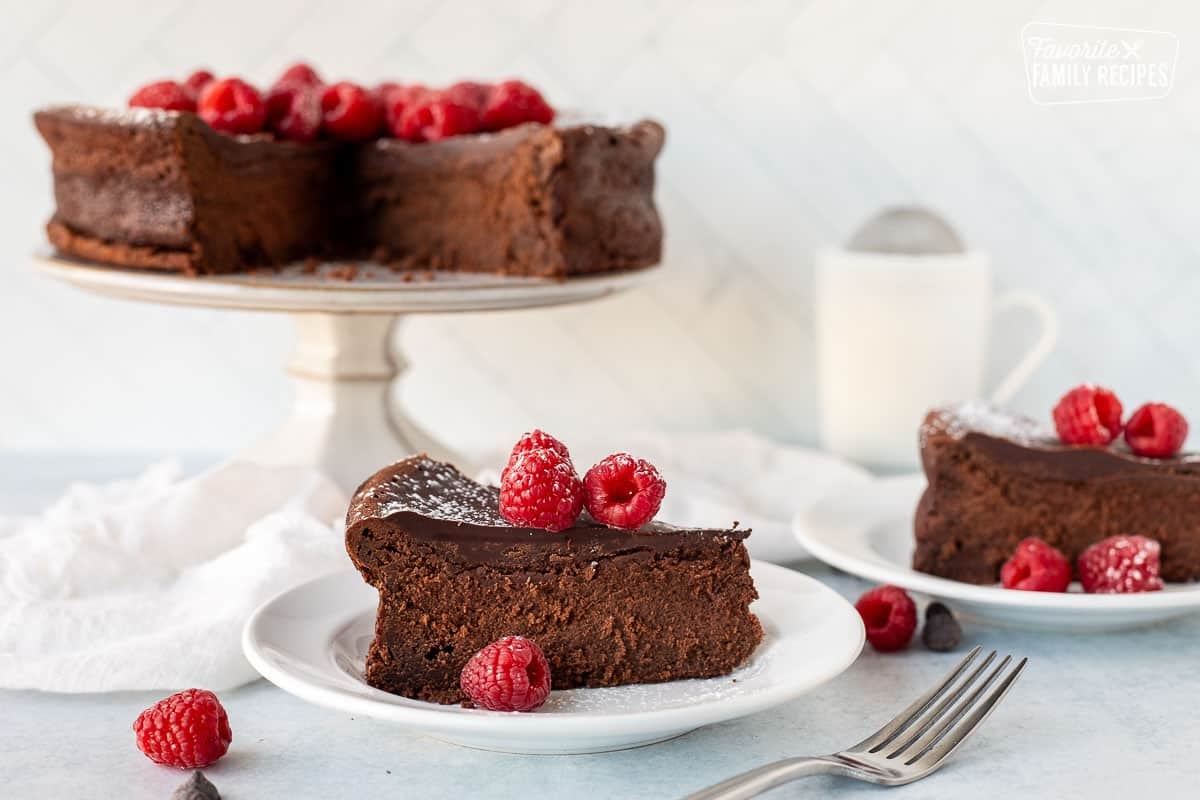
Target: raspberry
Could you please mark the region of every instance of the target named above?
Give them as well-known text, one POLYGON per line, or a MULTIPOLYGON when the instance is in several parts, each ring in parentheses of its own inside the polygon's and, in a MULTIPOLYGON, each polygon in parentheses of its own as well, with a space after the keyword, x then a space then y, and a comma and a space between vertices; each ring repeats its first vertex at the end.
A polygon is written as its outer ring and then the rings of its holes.
POLYGON ((502 517, 512 524, 533 527, 557 532, 572 526, 580 513, 583 503, 583 487, 571 462, 554 450, 544 448, 527 451, 501 477, 499 508, 502 517))
POLYGON ((508 472, 518 458, 526 452, 535 449, 549 449, 554 451, 570 462, 571 458, 568 448, 561 441, 539 429, 535 429, 522 435, 512 449, 507 463, 501 475, 508 472))
POLYGON ((402 126, 405 112, 409 107, 417 103, 428 93, 428 89, 421 84, 403 85, 385 82, 375 89, 375 94, 380 100, 383 107, 386 127, 394 138, 404 138, 402 126))
POLYGON ((322 115, 320 99, 317 91, 310 87, 295 83, 290 84, 276 84, 270 91, 266 99, 267 117, 267 127, 284 139, 300 142, 313 142, 319 137, 322 123, 322 115))
POLYGON ((488 84, 468 81, 462 81, 449 87, 442 93, 445 98, 473 109, 478 113, 482 114, 489 101, 492 87, 488 84))
POLYGON ((588 470, 584 479, 584 496, 587 510, 597 521, 612 527, 635 530, 652 520, 658 511, 666 491, 666 483, 656 468, 646 461, 621 452, 607 457, 588 470))
POLYGON ((140 107, 184 111, 196 111, 196 103, 194 98, 184 85, 169 79, 148 84, 140 88, 129 98, 128 103, 129 107, 140 107))
POLYGON ((325 83, 313 67, 300 61, 287 68, 275 82, 276 87, 282 84, 297 84, 310 87, 317 87, 325 83))
POLYGON ((238 78, 227 78, 210 82, 201 93, 198 105, 201 118, 217 131, 233 134, 251 134, 262 131, 266 118, 266 108, 262 96, 251 86, 238 78))
POLYGON ((551 686, 550 668, 546 657, 535 642, 520 636, 507 636, 488 645, 473 656, 463 668, 460 678, 460 687, 476 706, 495 711, 531 711, 542 705, 548 697, 551 686))
POLYGON ((1142 536, 1113 536, 1091 545, 1081 553, 1077 561, 1077 568, 1084 591, 1091 593, 1130 593, 1156 591, 1163 589, 1163 582, 1160 576, 1160 557, 1161 547, 1158 541, 1142 536))
POLYGON ((895 586, 885 585, 868 591, 859 598, 855 605, 865 625, 867 641, 879 652, 890 652, 901 650, 907 646, 917 628, 917 613, 915 604, 905 591, 895 586))
POLYGON ((400 137, 412 142, 435 141, 453 136, 478 132, 481 128, 480 115, 474 108, 462 104, 438 94, 431 93, 423 96, 405 107, 400 119, 400 137))
POLYGON ((1039 538, 1026 538, 1019 543, 1014 553, 1001 568, 1001 582, 1004 588, 1031 591, 1054 592, 1065 592, 1070 584, 1071 576, 1071 565, 1067 557, 1057 549, 1039 538))
POLYGON ((138 748, 155 763, 181 768, 192 769, 211 765, 225 754, 232 740, 232 736, 226 712, 217 697, 210 691, 192 688, 169 696, 142 712, 133 724, 138 748))
POLYGON ((553 109, 536 89, 520 81, 510 80, 498 84, 493 87, 482 115, 483 130, 496 131, 527 122, 534 122, 548 124, 554 119, 555 113, 553 109))
POLYGON ((1121 433, 1122 406, 1115 394, 1110 390, 1085 383, 1071 390, 1061 398, 1053 410, 1053 418, 1059 438, 1067 445, 1107 445, 1121 433))
POLYGON ((1177 454, 1187 438, 1189 428, 1186 420, 1180 412, 1168 405, 1160 403, 1148 403, 1138 408, 1130 417, 1125 428, 1125 440, 1132 451, 1139 456, 1155 458, 1168 458, 1177 454))
POLYGON ((324 130, 334 137, 346 141, 359 141, 369 139, 377 135, 383 120, 382 110, 375 96, 360 86, 349 82, 340 82, 324 88, 320 98, 324 130))
POLYGON ((215 79, 213 73, 204 69, 199 69, 191 73, 183 83, 185 89, 195 102, 204 88, 215 79))

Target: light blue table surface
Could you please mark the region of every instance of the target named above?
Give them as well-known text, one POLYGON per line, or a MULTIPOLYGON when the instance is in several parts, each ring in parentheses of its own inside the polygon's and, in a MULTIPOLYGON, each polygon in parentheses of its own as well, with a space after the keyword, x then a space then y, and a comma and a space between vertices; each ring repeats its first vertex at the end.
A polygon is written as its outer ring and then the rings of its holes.
MULTIPOLYGON (((859 740, 939 676, 957 656, 928 653, 917 645, 904 654, 880 656, 868 649, 845 674, 797 701, 747 718, 703 729, 664 744, 603 755, 538 757, 502 755, 459 748, 372 721, 311 706, 261 681, 223 695, 236 737, 230 754, 206 772, 227 800, 283 798, 487 798, 493 800, 583 797, 672 799, 752 766, 791 755, 825 753, 859 740)), ((980 732, 941 773, 911 786, 885 790, 832 778, 813 778, 776 790, 767 797, 926 798, 1167 798, 1200 796, 1200 616, 1121 634, 1066 635, 968 627, 963 649, 977 643, 1031 658, 1025 677, 980 732)), ((167 798, 184 774, 153 765, 135 749, 129 725, 140 710, 160 697, 158 693, 69 695, 0 690, 0 798, 7 800, 74 798, 167 798)), ((42 506, 74 478, 106 479, 133 474, 152 459, 146 455, 89 456, 0 454, 0 514, 27 512, 42 506)), ((795 565, 853 600, 867 584, 812 562, 795 565)), ((201 466, 207 459, 191 458, 188 465, 201 466)))

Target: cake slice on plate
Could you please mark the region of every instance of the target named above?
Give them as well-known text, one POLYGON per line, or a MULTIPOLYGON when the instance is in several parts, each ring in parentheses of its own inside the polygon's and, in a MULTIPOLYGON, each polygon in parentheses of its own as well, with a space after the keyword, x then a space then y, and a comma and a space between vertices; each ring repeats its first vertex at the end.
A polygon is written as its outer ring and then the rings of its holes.
POLYGON ((930 411, 920 429, 919 444, 928 485, 916 509, 914 570, 979 585, 998 581, 1000 568, 1025 537, 1037 537, 1059 549, 1072 561, 1090 545, 1113 535, 1138 535, 1157 540, 1162 546, 1162 577, 1168 581, 1191 581, 1200 578, 1200 456, 1187 454, 1169 458, 1143 458, 1122 447, 1085 447, 1062 444, 1053 430, 1034 421, 970 403, 930 411))
POLYGON ((762 628, 748 606, 756 597, 744 541, 749 530, 681 529, 653 522, 634 532, 605 527, 584 515, 570 528, 558 533, 510 525, 499 515, 498 490, 473 481, 448 464, 417 455, 379 471, 358 488, 347 514, 346 546, 352 562, 380 595, 375 634, 367 659, 365 676, 369 685, 404 696, 447 704, 466 699, 458 684, 462 668, 475 652, 503 636, 520 635, 536 641, 550 662, 555 690, 723 676, 744 663, 762 639, 762 628))

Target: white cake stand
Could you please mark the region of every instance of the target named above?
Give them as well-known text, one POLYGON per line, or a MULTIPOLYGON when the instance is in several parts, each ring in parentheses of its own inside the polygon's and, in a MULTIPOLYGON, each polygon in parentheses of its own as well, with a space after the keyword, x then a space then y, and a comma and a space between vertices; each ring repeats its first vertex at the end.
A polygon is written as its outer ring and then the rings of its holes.
POLYGON ((53 255, 35 256, 40 271, 86 290, 123 299, 211 308, 290 313, 297 330, 296 347, 286 367, 296 390, 291 416, 272 434, 240 455, 265 464, 311 465, 322 470, 349 492, 377 468, 420 450, 460 464, 464 461, 427 435, 390 401, 390 385, 408 363, 390 348, 394 329, 407 314, 524 309, 556 306, 605 298, 645 281, 648 271, 627 272, 561 281, 450 273, 397 273, 385 267, 362 264, 350 278, 348 265, 326 264, 307 270, 298 265, 271 273, 190 278, 174 274, 112 268, 53 255))

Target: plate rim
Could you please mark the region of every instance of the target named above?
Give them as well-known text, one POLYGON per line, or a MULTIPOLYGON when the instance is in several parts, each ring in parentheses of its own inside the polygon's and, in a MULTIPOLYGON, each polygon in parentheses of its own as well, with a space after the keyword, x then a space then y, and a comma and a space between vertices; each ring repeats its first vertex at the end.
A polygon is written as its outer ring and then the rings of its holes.
MULTIPOLYGON (((254 631, 271 607, 289 595, 310 591, 316 583, 361 579, 353 570, 339 570, 287 589, 261 604, 244 624, 241 639, 243 653, 255 670, 275 686, 305 701, 334 710, 347 711, 430 734, 459 734, 572 735, 597 733, 597 725, 619 728, 619 735, 632 736, 665 731, 682 731, 746 716, 789 702, 839 676, 857 660, 865 644, 865 630, 851 604, 832 588, 809 575, 763 561, 751 560, 752 572, 810 584, 835 602, 854 624, 855 642, 824 673, 816 673, 803 681, 783 684, 783 688, 702 702, 688 706, 598 715, 584 711, 549 714, 524 714, 476 709, 470 714, 447 712, 458 707, 412 701, 421 705, 398 704, 332 687, 316 686, 271 662, 260 650, 254 631)), ((372 692, 387 693, 368 687, 372 692)))
MULTIPOLYGON (((1200 609, 1200 584, 1171 584, 1176 590, 1130 594, 1088 594, 1080 592, 1056 593, 1012 590, 993 585, 981 586, 920 573, 911 568, 880 561, 865 560, 836 540, 841 536, 850 535, 864 541, 869 532, 901 511, 898 506, 887 508, 885 503, 865 504, 852 502, 849 496, 854 486, 830 494, 806 511, 797 513, 793 519, 793 533, 802 546, 820 560, 843 571, 870 580, 893 584, 923 594, 985 606, 1078 613, 1085 615, 1113 612, 1143 612, 1200 609), (830 505, 844 511, 855 506, 864 519, 852 527, 814 524, 830 505)), ((926 478, 920 472, 880 478, 857 488, 882 492, 893 492, 902 497, 904 492, 916 488, 918 493, 905 513, 913 514, 926 478)), ((862 548, 870 547, 863 541, 862 548)))

